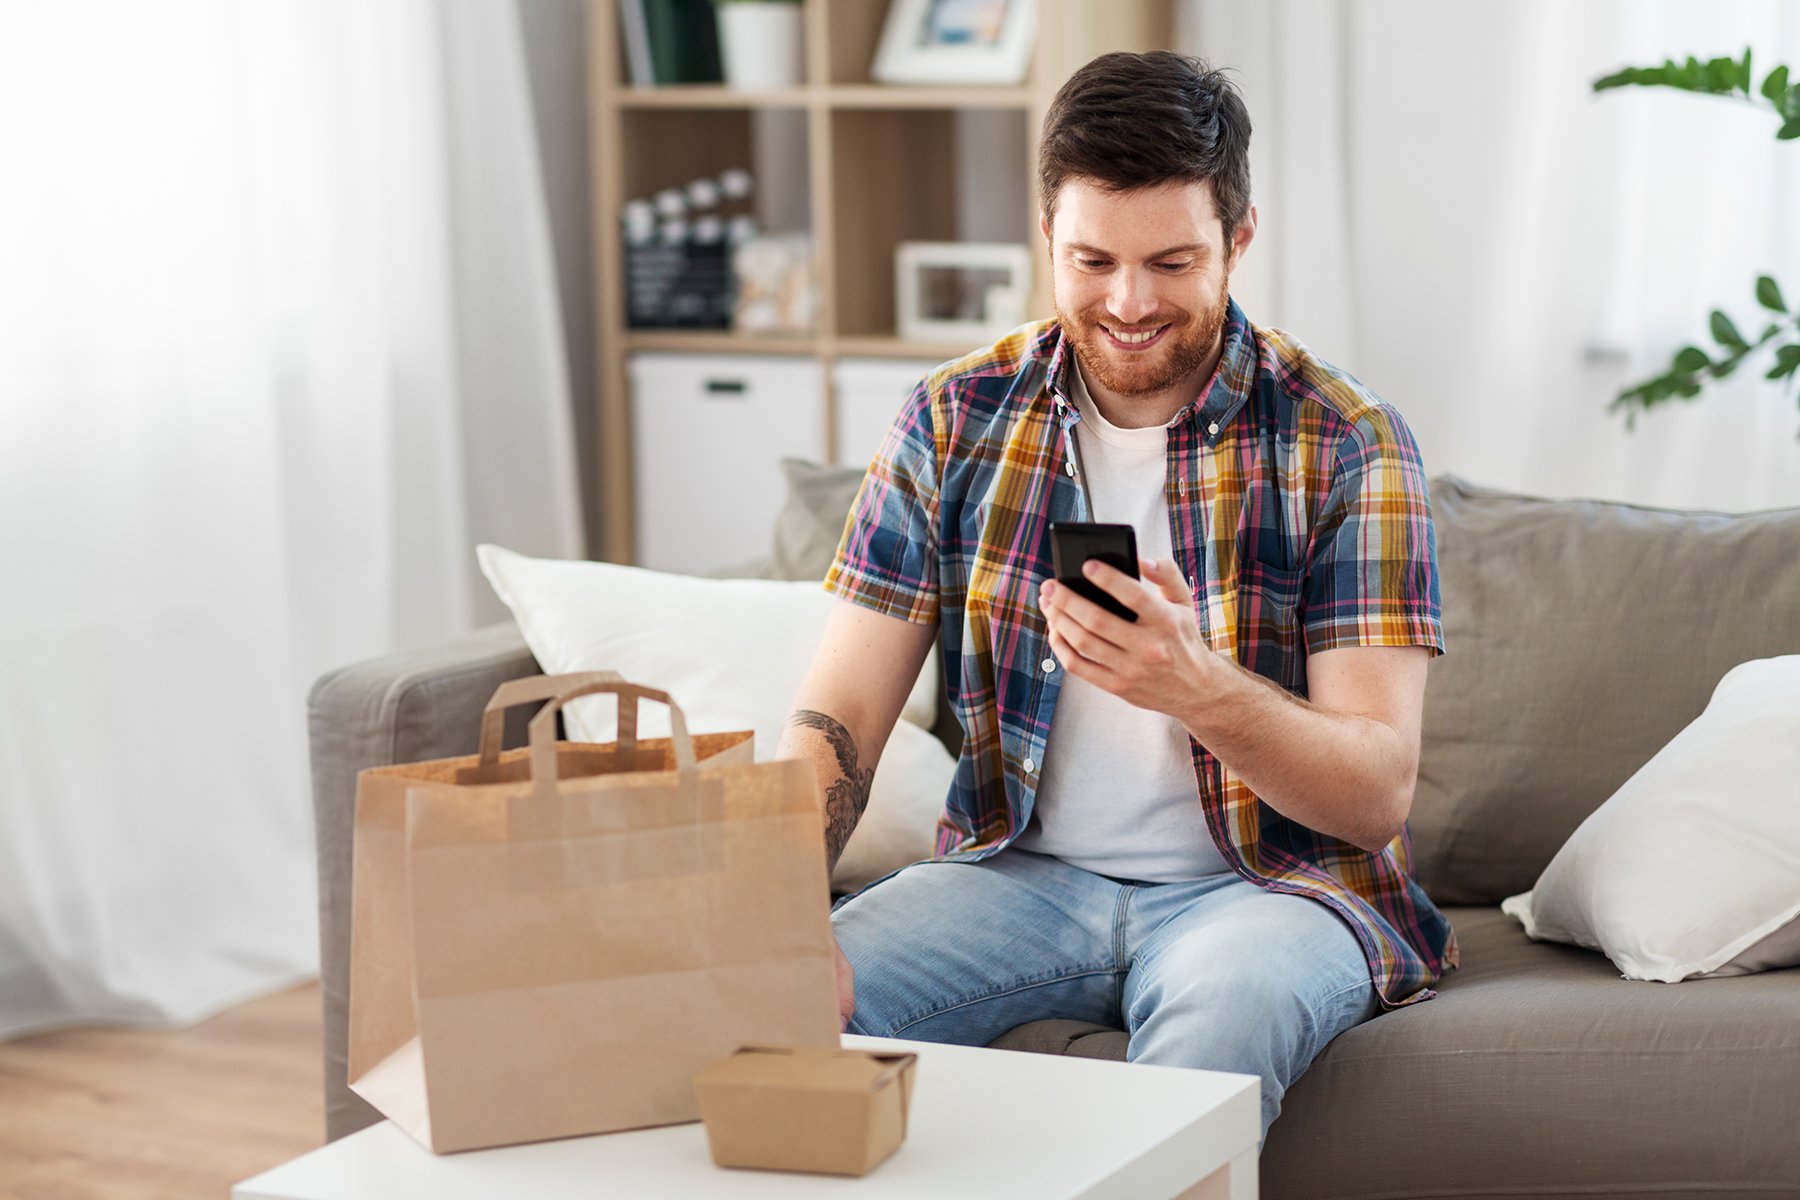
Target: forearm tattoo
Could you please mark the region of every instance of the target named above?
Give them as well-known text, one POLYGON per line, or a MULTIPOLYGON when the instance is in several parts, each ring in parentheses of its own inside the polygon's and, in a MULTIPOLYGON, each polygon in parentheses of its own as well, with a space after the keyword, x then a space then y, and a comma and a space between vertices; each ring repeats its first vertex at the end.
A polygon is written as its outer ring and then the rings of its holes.
POLYGON ((859 768, 857 749, 849 732, 840 722, 825 714, 810 710, 798 710, 790 717, 789 725, 820 732, 835 752, 840 777, 826 789, 825 802, 827 868, 834 868, 853 830, 868 802, 874 768, 859 768))

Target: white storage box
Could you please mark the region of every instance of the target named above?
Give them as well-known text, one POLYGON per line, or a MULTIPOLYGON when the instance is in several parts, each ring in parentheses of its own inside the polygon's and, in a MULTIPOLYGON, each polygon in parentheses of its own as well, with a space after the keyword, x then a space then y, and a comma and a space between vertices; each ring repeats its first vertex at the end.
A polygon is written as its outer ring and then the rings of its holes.
POLYGON ((628 365, 632 407, 636 559, 639 566, 664 571, 705 574, 769 554, 775 519, 785 495, 778 460, 786 455, 819 460, 824 454, 824 372, 815 358, 642 353, 631 356, 628 365))
POLYGON ((865 466, 874 456, 888 430, 904 406, 916 384, 939 364, 922 360, 857 358, 838 360, 832 372, 836 430, 835 461, 840 465, 865 466))

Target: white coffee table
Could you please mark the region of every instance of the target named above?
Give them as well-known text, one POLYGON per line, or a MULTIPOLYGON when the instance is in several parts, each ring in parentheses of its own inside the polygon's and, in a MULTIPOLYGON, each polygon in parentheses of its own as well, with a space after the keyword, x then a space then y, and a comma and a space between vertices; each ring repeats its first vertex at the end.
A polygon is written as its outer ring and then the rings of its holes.
POLYGON ((845 1048, 914 1051, 920 1056, 906 1142, 865 1178, 722 1169, 711 1162, 702 1124, 693 1123, 435 1157, 388 1121, 361 1131, 234 1186, 232 1200, 492 1200, 496 1197, 567 1200, 607 1197, 709 1198, 841 1196, 989 1200, 994 1197, 1249 1200, 1256 1196, 1260 1081, 1253 1076, 931 1043, 845 1036, 845 1048))

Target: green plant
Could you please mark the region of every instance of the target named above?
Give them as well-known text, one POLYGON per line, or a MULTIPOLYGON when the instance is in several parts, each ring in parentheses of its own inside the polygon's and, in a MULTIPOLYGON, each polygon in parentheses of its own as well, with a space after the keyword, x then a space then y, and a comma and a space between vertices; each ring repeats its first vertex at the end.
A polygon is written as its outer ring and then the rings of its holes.
MULTIPOLYGON (((1778 319, 1769 320, 1754 341, 1745 337, 1725 311, 1715 309, 1710 315, 1709 332, 1717 347, 1712 353, 1690 344, 1677 351, 1667 371, 1619 392, 1610 409, 1624 412, 1629 429, 1638 413, 1674 399, 1692 399, 1710 382, 1731 376, 1749 357, 1772 345, 1774 361, 1764 378, 1793 382, 1800 377, 1800 312, 1791 311, 1775 278, 1764 273, 1755 282, 1755 297, 1760 306, 1778 319)), ((1789 84, 1789 67, 1778 64, 1753 91, 1752 56, 1747 47, 1741 59, 1724 57, 1703 61, 1691 56, 1682 64, 1671 59, 1656 67, 1627 67, 1593 82, 1595 92, 1624 87, 1661 87, 1731 98, 1762 108, 1771 108, 1781 122, 1775 136, 1781 140, 1800 139, 1800 82, 1789 84)))

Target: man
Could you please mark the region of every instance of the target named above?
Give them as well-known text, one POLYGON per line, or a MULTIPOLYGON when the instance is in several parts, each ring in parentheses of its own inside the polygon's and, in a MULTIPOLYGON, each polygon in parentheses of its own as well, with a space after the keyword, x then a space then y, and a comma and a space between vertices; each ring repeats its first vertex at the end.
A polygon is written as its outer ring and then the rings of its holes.
POLYGON ((1045 116, 1038 180, 1057 316, 935 371, 912 394, 866 476, 826 586, 842 598, 795 702, 781 753, 814 760, 826 802, 828 855, 834 863, 865 804, 875 762, 936 635, 965 743, 932 858, 878 881, 836 907, 841 1012, 850 1032, 983 1045, 1024 1022, 1057 1016, 1125 1027, 1132 1061, 1260 1074, 1265 1134, 1287 1087, 1335 1035, 1380 1011, 1421 1000, 1456 955, 1450 927, 1410 876, 1405 828, 1416 776, 1427 657, 1442 650, 1434 544, 1422 471, 1413 437, 1395 410, 1283 332, 1252 327, 1229 296, 1229 279, 1255 236, 1246 153, 1251 124, 1233 85, 1198 61, 1161 52, 1101 56, 1070 78, 1045 116), (1126 622, 1051 580, 1050 521, 1130 522, 1140 543, 1141 581, 1095 561, 1084 573, 1138 616, 1126 622))

